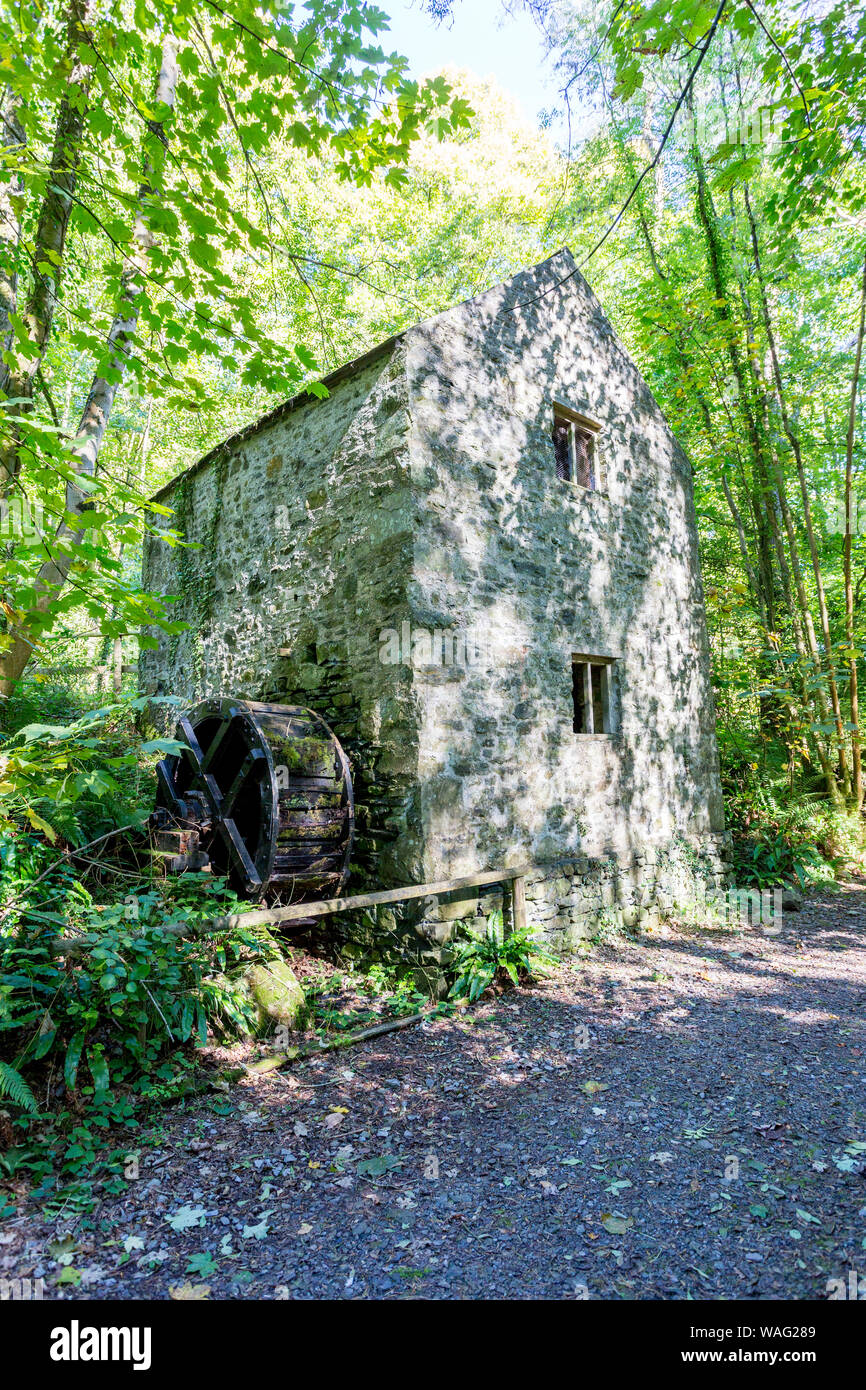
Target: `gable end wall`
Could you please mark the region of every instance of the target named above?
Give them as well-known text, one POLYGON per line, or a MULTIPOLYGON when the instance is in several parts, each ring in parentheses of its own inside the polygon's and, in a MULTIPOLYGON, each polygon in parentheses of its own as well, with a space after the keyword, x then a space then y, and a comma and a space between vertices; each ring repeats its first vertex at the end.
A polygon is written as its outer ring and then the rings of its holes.
POLYGON ((690 467, 639 372, 625 352, 569 255, 561 257, 407 334, 412 435, 412 474, 420 517, 409 602, 412 625, 469 630, 477 636, 476 664, 423 666, 414 673, 420 718, 419 767, 426 878, 457 876, 507 863, 561 864, 534 893, 536 920, 556 929, 559 945, 576 938, 599 909, 648 912, 656 897, 661 862, 706 859, 701 872, 717 887, 725 881, 723 819, 690 467), (600 423, 606 491, 591 493, 556 478, 551 437, 553 401, 564 402, 600 423), (570 658, 578 653, 615 657, 613 701, 616 731, 611 737, 574 735, 570 658))

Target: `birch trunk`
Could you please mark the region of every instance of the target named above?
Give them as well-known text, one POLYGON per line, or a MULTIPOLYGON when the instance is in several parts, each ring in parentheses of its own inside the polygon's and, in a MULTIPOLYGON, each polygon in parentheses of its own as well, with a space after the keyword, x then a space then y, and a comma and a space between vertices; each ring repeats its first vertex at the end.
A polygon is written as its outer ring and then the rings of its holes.
MULTIPOLYGON (((0 189, 0 352, 7 353, 12 343, 11 316, 16 310, 18 281, 16 263, 21 232, 20 221, 16 208, 16 196, 22 192, 23 181, 20 173, 10 172, 0 189)), ((19 120, 20 98, 14 93, 7 89, 2 106, 2 129, 0 133, 0 144, 4 151, 4 162, 12 163, 13 152, 24 153, 25 137, 19 120)), ((8 369, 4 362, 0 361, 0 387, 8 369)))
MULTIPOLYGON (((67 16, 66 61, 70 68, 67 88, 58 110, 52 153, 32 250, 33 272, 31 292, 20 311, 21 328, 28 341, 11 367, 0 363, 0 390, 19 403, 8 411, 13 419, 30 409, 37 373, 49 341, 62 273, 64 251, 88 110, 89 91, 93 70, 87 45, 93 0, 70 0, 67 16)), ((13 425, 0 449, 0 497, 5 497, 18 475, 20 464, 20 437, 13 425)), ((11 312, 17 309, 17 282, 10 308, 11 312)))
MULTIPOLYGON (((150 142, 144 158, 144 178, 139 190, 138 207, 133 230, 134 249, 122 274, 116 313, 107 338, 108 371, 94 376, 71 450, 77 479, 92 478, 117 393, 125 375, 136 332, 149 251, 154 243, 150 225, 150 207, 154 194, 156 144, 165 145, 165 121, 149 120, 150 142)), ((45 615, 67 580, 84 533, 71 519, 87 509, 89 493, 74 480, 66 486, 66 517, 53 537, 51 558, 42 566, 36 584, 37 596, 29 611, 31 615, 45 615)), ((33 643, 24 630, 16 631, 9 649, 0 657, 0 695, 8 696, 32 655, 33 643)), ((173 112, 177 77, 177 48, 174 38, 165 38, 155 100, 158 104, 173 112)))

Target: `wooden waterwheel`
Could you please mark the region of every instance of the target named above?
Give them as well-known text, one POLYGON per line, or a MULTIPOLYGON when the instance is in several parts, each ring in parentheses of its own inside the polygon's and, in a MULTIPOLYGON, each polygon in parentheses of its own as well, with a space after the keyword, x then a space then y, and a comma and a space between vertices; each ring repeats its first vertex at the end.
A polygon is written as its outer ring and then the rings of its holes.
POLYGON ((172 869, 209 868, 215 873, 225 875, 239 894, 252 898, 338 895, 347 878, 354 831, 354 804, 350 764, 340 744, 324 720, 307 708, 212 698, 180 717, 174 736, 184 747, 158 763, 157 803, 152 822, 166 848, 174 849, 172 869))

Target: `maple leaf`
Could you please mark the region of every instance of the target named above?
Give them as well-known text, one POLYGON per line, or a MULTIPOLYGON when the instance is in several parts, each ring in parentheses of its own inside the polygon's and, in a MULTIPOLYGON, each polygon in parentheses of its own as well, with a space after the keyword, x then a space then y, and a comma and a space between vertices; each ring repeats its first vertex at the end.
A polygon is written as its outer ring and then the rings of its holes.
POLYGON ((173 1230, 180 1232, 193 1227, 205 1225, 205 1208, 199 1206, 195 1207, 184 1205, 172 1216, 166 1216, 165 1219, 173 1230))

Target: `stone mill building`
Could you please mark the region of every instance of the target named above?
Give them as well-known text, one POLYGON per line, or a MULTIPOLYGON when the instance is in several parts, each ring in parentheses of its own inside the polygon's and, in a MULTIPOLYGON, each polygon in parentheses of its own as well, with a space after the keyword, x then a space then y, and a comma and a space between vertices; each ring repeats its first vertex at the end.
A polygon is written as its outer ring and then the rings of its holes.
MULTIPOLYGON (((371 349, 325 379, 328 396, 298 395, 219 445, 157 495, 176 512, 170 522, 201 548, 175 548, 152 539, 145 558, 145 586, 178 599, 173 613, 191 626, 142 655, 143 690, 193 701, 220 694, 309 706, 328 720, 352 762, 358 816, 350 891, 427 882, 523 863, 535 866, 527 882, 528 914, 556 948, 565 949, 604 921, 645 922, 694 880, 722 884, 725 841, 690 466, 644 381, 566 249, 536 267, 371 349)), ((454 919, 490 908, 496 894, 428 904, 413 926, 434 954, 454 919)), ((394 914, 380 913, 382 930, 394 930, 394 914)))

